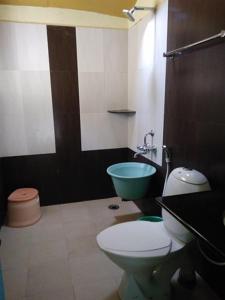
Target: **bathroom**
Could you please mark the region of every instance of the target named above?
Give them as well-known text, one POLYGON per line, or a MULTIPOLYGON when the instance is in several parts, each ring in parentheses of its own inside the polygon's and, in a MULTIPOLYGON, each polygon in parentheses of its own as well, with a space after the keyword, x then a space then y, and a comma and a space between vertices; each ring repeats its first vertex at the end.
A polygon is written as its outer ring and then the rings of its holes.
MULTIPOLYGON (((15 1, 1 0, 0 5, 0 104, 0 208, 1 224, 4 223, 8 196, 17 188, 34 187, 39 191, 42 215, 40 221, 31 226, 15 229, 5 226, 1 230, 1 265, 6 299, 34 299, 119 300, 117 291, 122 273, 96 246, 96 234, 116 223, 135 220, 142 215, 160 215, 160 206, 155 203, 155 197, 161 196, 166 172, 165 154, 162 150, 162 145, 167 145, 171 153, 171 168, 184 167, 196 169, 207 177, 213 191, 224 190, 225 150, 224 135, 225 131, 224 73, 224 40, 212 41, 174 58, 164 57, 163 53, 215 35, 225 28, 224 20, 225 4, 220 1, 139 0, 115 1, 93 1, 75 1, 74 7, 71 1, 15 1), (157 170, 152 178, 147 196, 134 201, 122 201, 116 196, 111 180, 106 171, 109 166, 118 163, 135 161, 153 165, 157 170), (154 132, 153 141, 149 135, 146 142, 155 144, 157 150, 142 156, 133 157, 138 145, 143 145, 144 135, 152 130, 154 132), (130 9, 134 6, 152 8, 133 12, 135 23, 122 14, 122 9, 130 9), (119 210, 107 209, 110 204, 119 205, 119 210)), ((193 299, 214 299, 222 299, 225 294, 223 285, 224 269, 207 262, 196 250, 195 256, 199 263, 198 272, 204 280, 203 288, 193 299)))

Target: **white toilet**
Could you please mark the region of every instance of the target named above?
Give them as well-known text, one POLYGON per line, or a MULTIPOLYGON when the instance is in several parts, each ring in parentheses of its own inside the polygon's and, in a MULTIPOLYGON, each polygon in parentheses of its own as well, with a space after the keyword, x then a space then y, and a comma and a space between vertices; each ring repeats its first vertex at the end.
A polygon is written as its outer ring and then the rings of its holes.
MULTIPOLYGON (((117 265, 125 271, 119 289, 119 295, 122 300, 163 300, 170 299, 170 279, 178 268, 184 267, 189 264, 189 260, 187 251, 188 245, 192 238, 191 233, 162 208, 163 222, 132 221, 119 224, 107 228, 97 235, 97 242, 102 251, 117 265)), ((171 172, 163 195, 171 195, 198 192, 210 190, 210 186, 205 176, 196 171, 183 168, 177 168, 171 172)))

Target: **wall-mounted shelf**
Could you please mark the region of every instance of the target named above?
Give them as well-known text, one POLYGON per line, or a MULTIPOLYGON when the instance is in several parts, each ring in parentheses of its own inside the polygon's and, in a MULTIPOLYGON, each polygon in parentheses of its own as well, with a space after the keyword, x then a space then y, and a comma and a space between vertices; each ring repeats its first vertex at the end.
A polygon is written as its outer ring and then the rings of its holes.
POLYGON ((207 42, 220 38, 225 38, 225 30, 222 30, 221 32, 215 35, 209 37, 205 39, 199 41, 182 47, 165 53, 163 53, 163 56, 168 58, 174 58, 174 57, 182 55, 183 53, 184 52, 193 48, 196 46, 198 46, 206 43, 207 42))
POLYGON ((106 111, 110 113, 123 114, 135 114, 136 112, 137 111, 126 109, 114 109, 112 110, 111 110, 106 111))

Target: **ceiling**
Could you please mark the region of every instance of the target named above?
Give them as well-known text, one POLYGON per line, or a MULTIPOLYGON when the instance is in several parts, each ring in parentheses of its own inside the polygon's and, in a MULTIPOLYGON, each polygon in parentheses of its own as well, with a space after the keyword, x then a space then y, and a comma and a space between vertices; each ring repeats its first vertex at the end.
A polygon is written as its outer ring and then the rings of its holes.
MULTIPOLYGON (((0 4, 11 5, 37 6, 46 7, 53 7, 73 9, 80 10, 89 11, 120 17, 124 17, 122 13, 122 9, 127 8, 131 8, 136 4, 137 0, 0 0, 0 4)), ((151 4, 152 0, 149 0, 149 4, 151 4)))

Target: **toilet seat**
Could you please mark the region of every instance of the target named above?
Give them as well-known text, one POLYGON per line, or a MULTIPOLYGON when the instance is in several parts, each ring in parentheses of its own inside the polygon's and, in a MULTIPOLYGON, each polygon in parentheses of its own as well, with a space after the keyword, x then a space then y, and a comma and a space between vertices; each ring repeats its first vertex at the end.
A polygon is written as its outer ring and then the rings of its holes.
POLYGON ((97 241, 100 247, 107 252, 124 256, 135 257, 152 257, 165 256, 170 253, 172 245, 172 241, 171 239, 164 229, 162 222, 157 223, 142 221, 132 221, 115 225, 108 228, 99 233, 97 237, 97 241))

